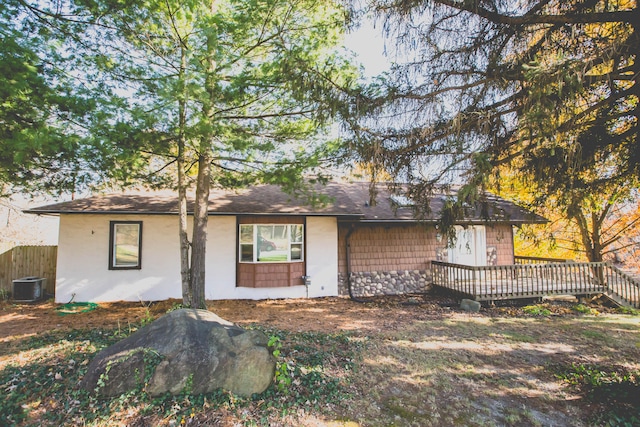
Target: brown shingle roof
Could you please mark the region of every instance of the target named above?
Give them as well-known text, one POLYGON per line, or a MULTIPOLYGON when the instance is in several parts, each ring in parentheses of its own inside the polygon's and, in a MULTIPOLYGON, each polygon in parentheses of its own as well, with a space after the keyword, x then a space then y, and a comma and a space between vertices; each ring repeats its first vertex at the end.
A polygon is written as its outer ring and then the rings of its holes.
MULTIPOLYGON (((341 188, 339 184, 330 183, 320 188, 318 192, 331 198, 332 203, 312 205, 305 197, 296 197, 286 193, 274 185, 261 185, 239 190, 220 190, 212 189, 209 200, 209 211, 211 215, 220 214, 286 214, 340 216, 359 216, 358 208, 341 188)), ((24 212, 38 214, 86 214, 90 213, 99 214, 105 213, 116 214, 178 214, 178 206, 177 193, 164 191, 124 194, 111 194, 101 195, 29 209, 24 212)), ((188 196, 188 210, 192 212, 194 203, 193 196, 188 196)))
MULTIPOLYGON (((369 206, 369 182, 363 182, 358 183, 342 184, 348 195, 361 209, 363 222, 393 222, 416 221, 416 207, 403 205, 402 201, 392 195, 401 193, 401 188, 396 191, 390 190, 389 185, 382 183, 376 186, 377 195, 375 206, 369 206)), ((467 216, 459 223, 484 223, 488 221, 505 222, 513 224, 536 223, 546 223, 546 219, 515 204, 492 194, 487 193, 486 198, 486 212, 484 216, 480 206, 464 210, 467 216)), ((444 193, 429 198, 429 211, 420 213, 421 220, 428 222, 437 222, 440 217, 445 201, 450 193, 444 193)))
MULTIPOLYGON (((330 203, 311 205, 307 199, 290 195, 273 185, 262 185, 240 190, 211 190, 209 209, 210 215, 300 215, 337 216, 367 222, 416 222, 414 208, 410 206, 400 206, 392 200, 392 194, 386 185, 382 184, 377 187, 378 193, 375 206, 369 206, 369 183, 345 183, 333 182, 321 187, 316 187, 316 193, 330 197, 330 203)), ((112 194, 96 196, 34 208, 24 212, 38 214, 177 214, 178 210, 176 193, 168 192, 149 192, 136 194, 112 194)), ((514 224, 525 223, 543 223, 545 219, 499 197, 489 195, 487 199, 489 203, 488 218, 484 218, 474 210, 469 210, 469 216, 460 222, 467 223, 493 221, 506 222, 514 224)), ((437 221, 444 202, 444 198, 436 196, 430 199, 430 212, 422 217, 423 221, 433 222, 437 221)), ((193 199, 189 198, 189 211, 192 211, 193 199)))

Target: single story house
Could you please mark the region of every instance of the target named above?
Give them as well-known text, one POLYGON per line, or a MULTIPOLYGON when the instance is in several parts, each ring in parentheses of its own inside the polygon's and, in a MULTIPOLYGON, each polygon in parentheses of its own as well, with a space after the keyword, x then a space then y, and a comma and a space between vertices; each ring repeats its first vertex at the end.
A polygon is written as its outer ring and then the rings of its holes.
MULTIPOLYGON (((332 182, 320 188, 319 192, 331 198, 329 203, 309 205, 281 191, 277 186, 263 185, 236 191, 212 190, 209 205, 206 282, 206 299, 257 299, 346 295, 359 296, 421 292, 430 289, 430 261, 439 260, 470 265, 514 264, 513 227, 526 223, 541 223, 547 220, 498 197, 490 196, 490 218, 482 218, 474 211, 456 226, 458 239, 455 247, 449 247, 437 230, 437 217, 445 196, 433 198, 430 203, 433 212, 430 218, 416 219, 411 201, 390 191, 386 185, 378 184, 376 203, 370 203, 369 183, 348 183, 332 182)), ((142 193, 102 195, 30 209, 28 213, 44 215, 59 215, 60 222, 55 300, 60 303, 70 302, 147 301, 181 298, 177 198, 174 193, 142 193)))

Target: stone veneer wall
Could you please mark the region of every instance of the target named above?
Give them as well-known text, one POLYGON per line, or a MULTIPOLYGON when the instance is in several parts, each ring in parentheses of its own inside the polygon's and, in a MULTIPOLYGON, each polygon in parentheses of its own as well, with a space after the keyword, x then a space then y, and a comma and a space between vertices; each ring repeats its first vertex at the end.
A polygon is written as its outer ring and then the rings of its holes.
MULTIPOLYGON (((374 225, 360 225, 351 235, 351 267, 352 289, 355 296, 393 295, 398 294, 427 292, 431 288, 430 263, 435 257, 437 248, 445 244, 437 241, 434 226, 412 225, 395 225, 386 226, 374 225)), ((348 295, 346 276, 346 241, 347 227, 339 227, 339 294, 348 295)))
MULTIPOLYGON (((434 226, 414 225, 364 225, 360 224, 351 235, 351 282, 354 296, 394 295, 408 293, 419 293, 428 292, 431 288, 431 279, 430 262, 438 258, 438 254, 446 253, 446 242, 437 239, 437 234, 434 226)), ((486 226, 486 238, 489 264, 500 265, 513 264, 513 232, 510 224, 486 226)), ((339 227, 338 251, 339 271, 338 283, 340 295, 348 295, 346 276, 346 235, 349 228, 344 225, 339 227)))
MULTIPOLYGON (((372 272, 356 272, 351 274, 352 286, 353 293, 355 297, 359 297, 385 295, 395 295, 411 293, 423 293, 428 292, 431 288, 431 274, 429 270, 402 270, 404 271, 372 272)), ((348 295, 348 289, 346 279, 346 274, 339 273, 339 279, 338 283, 340 295, 348 295)))

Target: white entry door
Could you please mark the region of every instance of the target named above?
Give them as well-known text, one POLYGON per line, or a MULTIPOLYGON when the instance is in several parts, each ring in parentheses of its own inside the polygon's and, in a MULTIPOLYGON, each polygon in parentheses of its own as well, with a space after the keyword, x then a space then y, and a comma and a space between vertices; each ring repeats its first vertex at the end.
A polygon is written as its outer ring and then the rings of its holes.
POLYGON ((486 231, 484 226, 469 226, 465 227, 459 226, 455 226, 456 232, 456 239, 455 246, 448 249, 449 262, 459 264, 473 266, 479 266, 486 265, 486 231))

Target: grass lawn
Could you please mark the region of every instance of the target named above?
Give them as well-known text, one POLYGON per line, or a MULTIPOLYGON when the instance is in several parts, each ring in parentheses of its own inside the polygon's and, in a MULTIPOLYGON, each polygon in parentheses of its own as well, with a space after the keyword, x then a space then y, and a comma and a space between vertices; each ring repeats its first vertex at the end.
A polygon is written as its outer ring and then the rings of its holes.
POLYGON ((20 319, 39 316, 35 307, 1 304, 0 313, 0 426, 37 426, 81 425, 110 426, 211 426, 257 425, 270 426, 552 426, 640 425, 640 317, 637 312, 624 314, 580 304, 553 304, 485 309, 472 315, 428 298, 417 297, 410 300, 378 299, 365 304, 338 299, 267 302, 212 302, 210 309, 244 327, 257 328, 278 339, 280 380, 262 394, 245 399, 222 392, 195 396, 188 394, 150 398, 142 389, 113 399, 96 399, 76 387, 89 362, 98 350, 119 340, 167 310, 143 308, 143 316, 130 321, 134 308, 120 307, 122 322, 97 325, 87 321, 92 314, 72 315, 58 322, 42 305, 43 331, 32 334, 14 335, 20 319))

